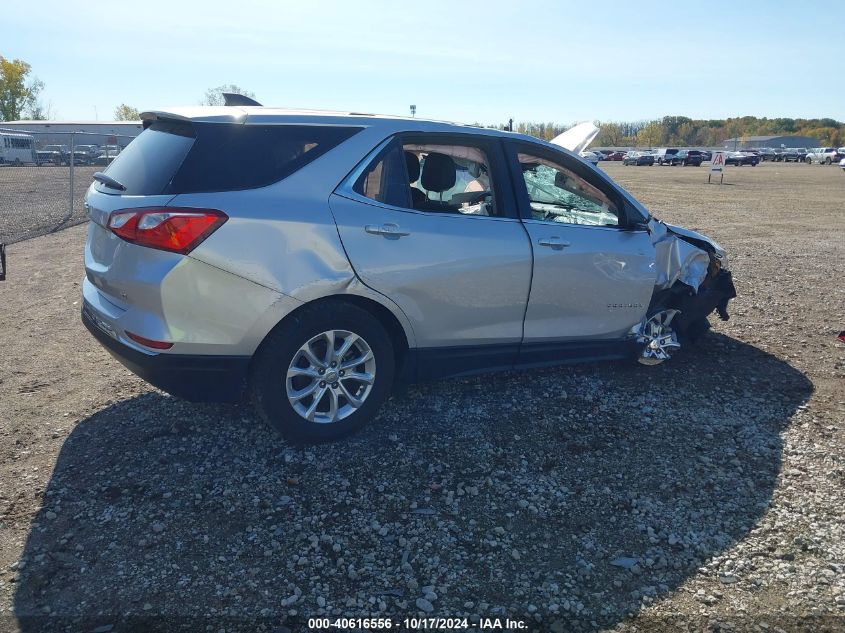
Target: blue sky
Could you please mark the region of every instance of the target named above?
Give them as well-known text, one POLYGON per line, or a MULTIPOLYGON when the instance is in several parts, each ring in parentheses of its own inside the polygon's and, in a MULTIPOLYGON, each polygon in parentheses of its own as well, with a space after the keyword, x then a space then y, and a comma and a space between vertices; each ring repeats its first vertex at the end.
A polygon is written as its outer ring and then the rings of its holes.
POLYGON ((145 2, 43 0, 4 12, 0 55, 26 60, 45 85, 43 99, 60 119, 109 119, 120 102, 142 109, 198 103, 208 88, 231 82, 253 91, 264 105, 334 109, 407 115, 409 104, 417 104, 419 117, 497 124, 512 116, 518 121, 642 120, 675 113, 701 119, 748 115, 845 118, 845 87, 840 29, 845 22, 845 2, 768 0, 668 2, 601 0, 597 2, 518 2, 402 1, 294 2, 151 0, 145 2))

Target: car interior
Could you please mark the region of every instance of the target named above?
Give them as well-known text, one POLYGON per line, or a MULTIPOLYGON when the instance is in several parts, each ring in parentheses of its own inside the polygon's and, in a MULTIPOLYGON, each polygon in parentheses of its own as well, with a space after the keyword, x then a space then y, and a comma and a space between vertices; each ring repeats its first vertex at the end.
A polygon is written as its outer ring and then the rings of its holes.
POLYGON ((397 143, 388 148, 369 165, 352 187, 356 192, 369 198, 394 206, 428 212, 490 216, 502 215, 496 203, 490 176, 490 164, 485 153, 476 147, 461 145, 407 143, 401 146, 397 143))
POLYGON ((490 168, 485 153, 478 148, 466 146, 422 144, 404 144, 403 149, 407 169, 413 207, 418 210, 491 216, 497 215, 490 179, 490 168))

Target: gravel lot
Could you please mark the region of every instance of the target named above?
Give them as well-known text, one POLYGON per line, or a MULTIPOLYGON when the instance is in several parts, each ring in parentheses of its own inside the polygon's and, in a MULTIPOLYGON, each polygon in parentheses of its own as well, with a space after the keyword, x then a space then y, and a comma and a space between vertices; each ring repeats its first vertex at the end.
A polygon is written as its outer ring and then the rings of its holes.
POLYGON ((305 630, 308 616, 342 615, 510 617, 538 630, 676 631, 680 630, 845 631, 845 347, 834 339, 844 326, 845 174, 833 167, 775 164, 729 169, 724 186, 706 185, 706 168, 608 166, 607 170, 663 219, 704 231, 728 248, 739 295, 728 323, 719 323, 700 345, 653 369, 610 363, 421 384, 391 398, 378 419, 360 434, 334 445, 288 446, 262 425, 247 406, 192 406, 148 387, 110 358, 85 331, 78 319, 84 226, 11 245, 8 280, 0 285, 0 412, 0 626, 13 630, 305 630))

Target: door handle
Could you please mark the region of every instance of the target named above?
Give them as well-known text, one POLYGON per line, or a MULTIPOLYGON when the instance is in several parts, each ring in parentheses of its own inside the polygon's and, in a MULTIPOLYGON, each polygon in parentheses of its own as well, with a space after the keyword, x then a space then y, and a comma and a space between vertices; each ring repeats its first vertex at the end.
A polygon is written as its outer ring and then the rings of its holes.
POLYGON ((539 245, 549 247, 555 249, 561 249, 570 246, 570 242, 562 241, 558 236, 553 236, 548 238, 541 238, 537 241, 539 245))
POLYGON ((374 225, 367 225, 364 227, 366 233, 374 235, 379 235, 391 238, 397 238, 410 235, 410 231, 401 231, 399 225, 393 223, 386 223, 380 226, 374 225))

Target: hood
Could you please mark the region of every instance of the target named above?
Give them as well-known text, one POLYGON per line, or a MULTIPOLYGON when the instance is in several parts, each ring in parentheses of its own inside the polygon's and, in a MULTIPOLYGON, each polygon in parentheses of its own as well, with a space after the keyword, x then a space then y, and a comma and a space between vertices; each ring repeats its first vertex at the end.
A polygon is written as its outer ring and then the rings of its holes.
POLYGON ((560 146, 575 153, 579 153, 585 149, 595 139, 600 129, 590 122, 583 122, 573 127, 554 138, 549 142, 560 146))

